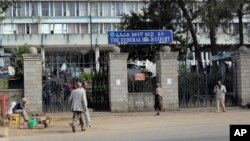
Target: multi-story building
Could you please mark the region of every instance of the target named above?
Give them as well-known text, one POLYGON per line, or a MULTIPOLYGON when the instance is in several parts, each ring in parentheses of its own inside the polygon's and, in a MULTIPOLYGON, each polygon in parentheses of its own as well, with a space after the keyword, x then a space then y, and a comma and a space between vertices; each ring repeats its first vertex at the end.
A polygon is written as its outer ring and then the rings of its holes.
MULTIPOLYGON (((143 0, 20 0, 19 5, 12 5, 5 14, 5 19, 1 22, 0 29, 0 40, 1 52, 8 52, 9 49, 26 44, 34 46, 41 50, 42 56, 48 55, 52 52, 55 52, 67 55, 76 55, 72 59, 79 57, 79 54, 74 54, 75 52, 81 53, 80 60, 90 61, 88 56, 90 55, 89 50, 95 50, 97 47, 103 50, 110 47, 107 43, 107 38, 106 31, 119 30, 119 25, 122 15, 131 11, 138 12, 144 5, 143 0), (70 51, 72 54, 68 54, 70 51)), ((2 57, 0 62, 0 66, 6 65, 5 64, 2 57)), ((76 63, 75 61, 71 61, 76 63)))
MULTIPOLYGON (((119 30, 119 24, 124 13, 128 15, 131 11, 138 12, 145 6, 142 0, 20 0, 19 5, 12 5, 5 14, 5 19, 1 21, 0 28, 0 53, 8 52, 12 48, 26 44, 34 46, 41 50, 44 59, 56 54, 66 56, 74 56, 67 62, 73 62, 77 63, 77 60, 81 62, 87 61, 88 62, 92 60, 87 56, 96 54, 98 58, 98 52, 94 53, 89 52, 89 50, 104 50, 111 47, 109 46, 107 40, 107 31, 115 30, 119 30)), ((199 43, 203 45, 206 45, 210 43, 208 33, 201 22, 197 22, 195 25, 199 43)), ((237 44, 238 40, 236 36, 232 36, 219 29, 217 41, 218 44, 237 44)), ((233 20, 232 24, 227 29, 230 33, 235 32, 237 25, 237 21, 233 20)), ((248 33, 250 20, 248 19, 244 19, 245 27, 245 33, 248 33)), ((6 65, 3 58, 0 58, 0 66, 6 65)), ((250 42, 245 39, 246 44, 250 42)), ((95 60, 93 56, 93 61, 95 60)))

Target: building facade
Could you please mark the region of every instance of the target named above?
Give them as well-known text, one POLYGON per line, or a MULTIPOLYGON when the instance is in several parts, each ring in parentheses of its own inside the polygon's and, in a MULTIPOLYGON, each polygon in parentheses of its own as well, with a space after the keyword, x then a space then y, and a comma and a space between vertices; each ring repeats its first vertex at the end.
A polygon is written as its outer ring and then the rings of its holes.
MULTIPOLYGON (((37 47, 43 55, 43 60, 45 60, 46 52, 51 50, 70 51, 77 51, 84 55, 82 56, 93 54, 88 51, 90 50, 96 50, 98 51, 94 53, 98 59, 99 54, 99 50, 104 50, 111 47, 107 41, 107 31, 119 30, 119 23, 121 22, 121 18, 124 14, 128 14, 132 11, 139 13, 142 8, 146 6, 143 0, 21 0, 18 5, 11 6, 5 14, 5 18, 0 25, 0 53, 4 53, 9 51, 12 48, 26 44, 37 47)), ((236 18, 226 29, 222 27, 218 29, 217 36, 218 34, 217 43, 220 44, 238 44, 238 36, 231 36, 235 33, 238 26, 236 18)), ((208 31, 202 22, 195 22, 195 27, 197 34, 199 44, 204 45, 210 44, 208 31)), ((250 19, 246 18, 243 20, 244 24, 244 28, 245 36, 248 37, 250 19)), ((2 57, 0 60, 0 67, 7 64, 2 57)), ((80 60, 91 61, 87 59, 89 57, 84 57, 80 60)), ((177 31, 182 29, 177 25, 176 27, 177 31)), ((245 39, 246 44, 249 44, 249 40, 245 39)), ((92 57, 93 61, 98 61, 93 57, 92 57)))

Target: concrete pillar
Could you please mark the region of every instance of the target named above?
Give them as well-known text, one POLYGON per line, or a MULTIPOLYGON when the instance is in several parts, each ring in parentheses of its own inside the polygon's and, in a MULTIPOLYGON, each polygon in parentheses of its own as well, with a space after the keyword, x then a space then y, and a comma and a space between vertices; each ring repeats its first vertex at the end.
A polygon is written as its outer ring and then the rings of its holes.
POLYGON ((178 56, 178 52, 170 52, 169 50, 166 52, 160 52, 156 53, 155 57, 156 63, 156 74, 158 78, 158 80, 162 89, 163 103, 163 108, 166 109, 170 109, 174 110, 179 108, 178 97, 178 70, 177 72, 178 64, 177 58, 178 56))
MULTIPOLYGON (((5 66, 4 57, 0 57, 0 66, 5 66)), ((0 54, 5 54, 4 53, 4 48, 0 46, 0 54)), ((4 56, 5 55, 3 55, 3 56, 4 56)))
POLYGON ((110 53, 108 54, 109 66, 109 92, 110 106, 111 112, 128 112, 128 91, 127 68, 127 63, 128 53, 110 53))
POLYGON ((45 49, 42 45, 41 50, 42 60, 42 64, 44 71, 45 69, 45 49))
POLYGON ((100 65, 99 60, 98 61, 100 54, 99 47, 100 46, 96 45, 95 50, 95 61, 96 67, 96 71, 99 72, 100 65))
POLYGON ((29 113, 34 113, 34 114, 38 113, 42 113, 42 55, 40 54, 23 54, 24 66, 24 96, 29 100, 29 104, 27 105, 29 110, 29 113))
POLYGON ((236 93, 238 97, 238 105, 241 106, 245 106, 250 104, 250 54, 246 52, 239 52, 233 56, 233 62, 235 67, 234 71, 236 71, 234 77, 235 84, 236 88, 236 93))

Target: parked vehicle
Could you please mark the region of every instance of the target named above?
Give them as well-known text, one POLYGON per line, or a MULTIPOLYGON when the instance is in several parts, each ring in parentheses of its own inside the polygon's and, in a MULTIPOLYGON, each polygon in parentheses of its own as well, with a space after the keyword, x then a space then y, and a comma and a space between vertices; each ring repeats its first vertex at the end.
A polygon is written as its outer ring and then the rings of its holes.
POLYGON ((132 80, 135 74, 138 73, 145 73, 146 78, 154 76, 153 75, 153 73, 147 69, 140 66, 138 66, 135 64, 127 64, 128 74, 128 78, 132 80))

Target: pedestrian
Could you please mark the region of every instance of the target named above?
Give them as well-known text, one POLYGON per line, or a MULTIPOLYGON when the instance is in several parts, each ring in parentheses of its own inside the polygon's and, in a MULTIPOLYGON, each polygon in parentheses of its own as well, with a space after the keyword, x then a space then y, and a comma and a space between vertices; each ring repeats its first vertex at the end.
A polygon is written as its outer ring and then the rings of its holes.
POLYGON ((27 112, 27 108, 26 107, 28 103, 28 100, 26 98, 22 98, 22 101, 18 103, 17 102, 13 108, 13 113, 15 114, 19 114, 23 117, 25 122, 27 122, 29 118, 27 112))
POLYGON ((218 81, 217 85, 213 88, 215 89, 213 90, 216 96, 216 101, 217 111, 215 112, 220 112, 220 104, 222 107, 222 111, 225 112, 226 112, 225 107, 225 99, 226 87, 223 85, 222 85, 221 81, 218 81))
MULTIPOLYGON (((75 132, 76 132, 75 125, 78 119, 80 119, 80 121, 83 121, 82 116, 83 112, 85 112, 87 108, 87 101, 85 96, 86 94, 85 95, 85 91, 82 87, 81 89, 82 85, 80 82, 77 82, 77 88, 73 90, 72 91, 71 93, 68 101, 71 108, 71 110, 73 113, 73 115, 72 122, 69 123, 72 128, 72 131, 75 132)), ((85 131, 83 122, 80 122, 82 132, 83 131, 85 131)))
MULTIPOLYGON (((91 127, 91 120, 89 112, 88 107, 87 107, 85 112, 83 113, 85 118, 85 123, 86 127, 91 127)), ((83 82, 82 84, 83 88, 85 91, 86 106, 87 104, 88 106, 87 97, 86 89, 87 87, 87 82, 83 82)))
POLYGON ((161 92, 160 84, 158 82, 156 85, 155 93, 154 91, 155 99, 155 106, 154 107, 157 112, 156 115, 160 115, 160 111, 162 111, 163 107, 162 99, 161 92))

